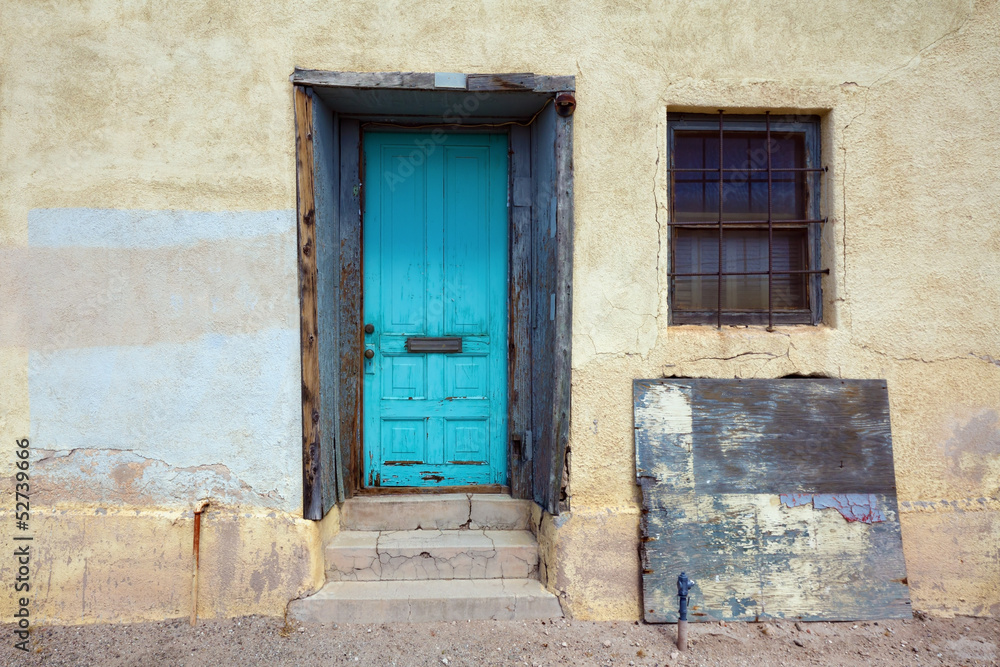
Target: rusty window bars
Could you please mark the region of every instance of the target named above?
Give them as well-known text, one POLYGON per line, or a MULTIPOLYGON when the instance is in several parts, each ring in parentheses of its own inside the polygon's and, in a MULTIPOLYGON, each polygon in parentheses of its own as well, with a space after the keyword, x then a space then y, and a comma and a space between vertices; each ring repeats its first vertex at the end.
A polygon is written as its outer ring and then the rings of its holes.
MULTIPOLYGON (((668 162, 671 241, 670 299, 672 323, 708 323, 707 312, 691 308, 678 308, 677 279, 715 278, 715 306, 713 314, 717 329, 723 325, 723 313, 736 314, 735 323, 756 323, 766 311, 768 332, 775 329, 775 276, 784 277, 787 281, 797 276, 808 280, 802 283, 800 301, 804 301, 806 308, 785 308, 781 315, 784 323, 818 323, 821 318, 820 275, 829 273, 829 269, 818 269, 820 244, 820 226, 828 220, 819 217, 819 179, 809 177, 826 171, 826 167, 816 165, 820 157, 818 123, 815 117, 780 119, 781 139, 792 138, 792 166, 774 166, 772 157, 782 146, 772 135, 772 115, 767 111, 763 117, 763 133, 759 128, 761 117, 727 116, 720 110, 712 132, 708 132, 710 115, 674 114, 668 115, 669 155, 668 162), (767 232, 767 268, 755 270, 726 270, 725 227, 767 232), (738 302, 751 291, 752 281, 738 284, 735 295, 736 307, 724 308, 723 284, 726 278, 745 278, 767 276, 766 309, 738 302), (680 135, 701 140, 701 165, 694 167, 677 167, 678 141, 680 135), (694 235, 699 226, 704 231, 718 230, 714 272, 703 268, 707 262, 694 235), (746 143, 747 161, 744 166, 727 167, 726 134, 746 143), (762 181, 754 181, 754 174, 766 175, 766 218, 754 217, 754 184, 763 185, 762 181), (688 201, 684 215, 677 215, 680 185, 701 185, 701 203, 688 201), (786 200, 782 217, 775 217, 775 174, 783 175, 781 193, 785 201, 791 190, 794 211, 789 211, 786 200), (775 228, 790 230, 784 246, 786 267, 775 268, 775 228), (685 241, 698 247, 689 261, 696 270, 678 271, 677 250, 685 241), (699 214, 704 218, 713 197, 708 188, 711 174, 717 174, 717 210, 714 219, 696 219, 699 214), (745 194, 742 211, 735 211, 736 219, 727 219, 726 199, 736 192, 736 199, 745 194), (805 268, 793 268, 796 253, 790 250, 797 239, 807 246, 798 262, 804 262, 805 268), (753 166, 752 153, 760 163, 760 149, 751 153, 750 146, 762 137, 764 144, 764 166, 753 166), (717 165, 709 166, 713 132, 718 142, 717 165), (678 183, 678 175, 700 174, 701 178, 678 183), (743 181, 747 184, 746 193, 741 192, 743 181)), ((753 264, 753 243, 745 243, 755 234, 744 232, 744 264, 753 264)), ((697 161, 697 142, 688 141, 686 159, 697 161)), ((794 289, 784 286, 783 302, 795 301, 794 289)), ((687 291, 694 294, 696 288, 689 286, 687 291)), ((707 294, 698 284, 702 298, 707 294)))

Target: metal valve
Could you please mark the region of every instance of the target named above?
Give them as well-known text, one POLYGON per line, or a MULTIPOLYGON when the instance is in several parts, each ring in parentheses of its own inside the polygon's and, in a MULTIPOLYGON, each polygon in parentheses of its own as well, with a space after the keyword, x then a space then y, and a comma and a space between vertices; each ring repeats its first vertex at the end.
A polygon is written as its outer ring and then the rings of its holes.
POLYGON ((679 601, 679 614, 677 628, 677 646, 680 651, 685 651, 687 647, 687 614, 688 598, 691 588, 696 584, 687 577, 686 572, 682 572, 677 580, 677 586, 679 601))

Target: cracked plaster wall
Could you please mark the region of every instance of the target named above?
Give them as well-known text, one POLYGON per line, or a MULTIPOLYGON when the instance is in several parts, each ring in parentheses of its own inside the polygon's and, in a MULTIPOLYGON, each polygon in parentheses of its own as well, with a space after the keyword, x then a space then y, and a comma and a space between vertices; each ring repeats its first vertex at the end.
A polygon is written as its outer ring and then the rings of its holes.
MULTIPOLYGON (((211 488, 229 502, 294 518, 298 510, 299 418, 293 409, 274 431, 222 429, 213 417, 198 413, 151 451, 144 437, 132 442, 107 419, 79 431, 87 385, 36 400, 33 358, 45 353, 85 359, 115 345, 152 358, 159 346, 179 351, 178 367, 217 341, 269 331, 296 332, 294 226, 247 240, 220 221, 228 212, 294 211, 295 172, 290 73, 294 65, 321 69, 552 73, 577 76, 574 152, 576 217, 573 345, 572 514, 540 520, 549 581, 571 614, 588 618, 638 618, 637 502, 631 437, 631 380, 640 376, 775 377, 792 373, 888 379, 904 543, 915 607, 938 613, 1000 614, 998 464, 1000 249, 1000 197, 995 178, 1000 146, 996 90, 1000 77, 998 3, 942 0, 877 3, 792 1, 762 9, 749 0, 714 3, 486 3, 471 9, 436 0, 412 4, 350 0, 332 13, 326 3, 209 2, 165 7, 149 2, 42 5, 0 0, 6 30, 0 51, 0 243, 4 306, 0 337, 0 452, 9 457, 18 437, 48 438, 53 415, 79 414, 62 422, 85 442, 35 446, 60 452, 49 463, 52 479, 90 479, 81 463, 93 459, 93 471, 120 471, 121 484, 102 479, 82 502, 63 497, 70 518, 45 524, 58 543, 95 549, 108 567, 143 569, 139 555, 114 558, 122 546, 160 533, 125 522, 104 542, 75 528, 92 520, 94 505, 175 503, 211 488), (716 110, 817 112, 823 118, 825 235, 824 326, 779 329, 667 327, 666 110, 716 110), (30 225, 39 210, 212 211, 228 236, 106 252, 67 238, 61 247, 41 246, 30 225), (233 298, 218 312, 206 293, 238 295, 251 284, 267 316, 250 318, 249 302, 233 298), (180 445, 191 431, 213 435, 192 453, 180 445), (150 486, 134 486, 162 465, 174 469, 150 486), (89 292, 99 296, 81 313, 71 295, 89 292), (169 282, 169 269, 184 266, 192 276, 169 282), (171 318, 178 297, 190 306, 171 318)), ((87 589, 113 606, 112 584, 90 577, 87 589)), ((237 584, 219 579, 219 599, 248 599, 237 584)), ((236 364, 220 376, 240 386, 255 370, 236 364)), ((121 599, 121 618, 156 615, 137 603, 121 599)), ((276 401, 297 405, 296 381, 272 391, 276 401)), ((286 377, 298 378, 295 350, 283 348, 286 377)), ((243 407, 232 393, 218 412, 224 419, 243 407)), ((118 408, 141 425, 142 413, 123 402, 118 408)))

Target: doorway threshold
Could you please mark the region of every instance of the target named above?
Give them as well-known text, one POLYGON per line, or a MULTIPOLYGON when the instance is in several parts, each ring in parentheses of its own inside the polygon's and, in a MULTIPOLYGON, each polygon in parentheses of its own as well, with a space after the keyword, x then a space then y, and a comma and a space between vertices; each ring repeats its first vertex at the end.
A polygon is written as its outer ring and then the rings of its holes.
POLYGON ((510 494, 510 487, 505 485, 471 485, 467 486, 419 487, 400 486, 396 487, 366 487, 356 490, 355 496, 389 495, 444 494, 510 494))

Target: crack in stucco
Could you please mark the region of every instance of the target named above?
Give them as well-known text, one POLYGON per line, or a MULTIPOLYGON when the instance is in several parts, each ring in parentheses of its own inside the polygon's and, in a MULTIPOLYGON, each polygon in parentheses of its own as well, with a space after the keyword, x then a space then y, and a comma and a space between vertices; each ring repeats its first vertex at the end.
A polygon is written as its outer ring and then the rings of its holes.
MULTIPOLYGON (((59 450, 35 449, 35 452, 41 455, 34 463, 38 464, 51 459, 58 459, 71 457, 80 452, 86 452, 90 451, 99 452, 130 452, 134 453, 134 449, 128 448, 112 448, 98 449, 81 447, 59 450)), ((150 460, 166 464, 165 460, 153 459, 146 457, 141 457, 150 460)))
POLYGON ((920 363, 929 364, 953 361, 969 361, 969 357, 1000 366, 1000 362, 988 355, 981 355, 971 352, 964 355, 956 355, 945 357, 933 358, 927 359, 922 357, 904 356, 896 356, 863 343, 855 343, 858 347, 872 353, 895 361, 920 363))
POLYGON ((601 351, 591 331, 574 331, 573 339, 585 337, 592 349, 589 359, 595 361, 636 357, 646 362, 657 346, 660 336, 660 320, 664 313, 664 304, 661 296, 664 292, 661 273, 663 265, 668 262, 664 258, 662 219, 660 213, 660 200, 661 190, 659 180, 662 155, 658 147, 652 171, 652 192, 657 245, 655 265, 655 278, 657 301, 655 308, 652 312, 641 312, 629 308, 627 299, 612 300, 605 294, 601 295, 608 308, 607 312, 622 311, 642 320, 634 329, 633 351, 601 351), (649 335, 648 326, 651 319, 653 340, 642 353, 642 338, 649 335))
MULTIPOLYGON (((664 294, 664 287, 661 282, 661 273, 663 261, 662 224, 660 217, 659 186, 660 166, 661 156, 658 148, 653 174, 653 191, 654 219, 656 224, 657 244, 656 269, 657 291, 660 295, 664 294)), ((662 314, 662 298, 657 300, 657 308, 653 318, 656 332, 656 338, 651 349, 655 348, 659 338, 659 320, 662 314)), ((668 278, 666 297, 669 301, 669 280, 668 278)), ((669 262, 666 263, 669 268, 669 262)))
MULTIPOLYGON (((676 368, 683 365, 714 361, 727 362, 737 360, 747 361, 766 360, 762 364, 751 372, 749 378, 766 377, 764 370, 768 365, 777 360, 787 360, 791 365, 791 369, 785 369, 786 372, 797 372, 801 370, 791 356, 791 351, 797 349, 789 334, 776 332, 771 335, 786 336, 787 344, 783 352, 755 351, 749 351, 727 356, 713 356, 695 357, 682 360, 675 364, 670 364, 667 368, 676 368)), ((744 377, 737 372, 737 377, 744 377)))
MULTIPOLYGON (((658 335, 658 313, 643 312, 634 310, 623 305, 627 301, 622 301, 620 304, 613 301, 604 293, 602 297, 609 308, 609 311, 621 311, 642 319, 642 323, 635 328, 634 349, 640 349, 640 337, 642 334, 647 320, 652 319, 658 335)), ((646 354, 639 352, 631 352, 611 353, 617 356, 632 356, 637 355, 645 361, 647 353, 655 347, 655 340, 653 344, 648 350, 646 354)), ((596 351, 596 344, 590 334, 587 334, 591 339, 596 351)), ((599 353, 603 355, 607 353, 599 353)))
POLYGON ((963 30, 972 19, 974 12, 974 7, 970 4, 968 11, 965 17, 959 26, 946 32, 939 37, 933 40, 927 45, 921 48, 903 65, 890 69, 867 85, 866 88, 874 87, 884 79, 899 71, 907 69, 916 62, 918 63, 921 57, 927 52, 935 48, 951 37, 956 35, 963 30))
POLYGON ((968 355, 985 362, 990 363, 994 365, 1000 366, 1000 360, 995 358, 990 355, 981 355, 970 352, 968 355))
POLYGON ((842 239, 841 244, 842 260, 840 281, 844 300, 847 301, 848 287, 847 237, 848 217, 847 209, 848 203, 847 183, 848 179, 848 148, 847 131, 857 119, 867 113, 870 88, 869 86, 861 86, 864 90, 863 105, 863 110, 854 115, 841 130, 842 171, 841 182, 842 211, 841 228, 842 239))
POLYGON ((199 499, 211 499, 214 504, 249 504, 280 508, 285 504, 285 498, 275 490, 265 492, 256 490, 249 484, 235 475, 229 467, 221 462, 186 466, 175 466, 161 459, 145 456, 132 449, 110 448, 74 448, 67 450, 36 450, 40 457, 33 464, 43 472, 37 494, 48 502, 60 501, 65 495, 77 502, 95 501, 105 504, 137 504, 190 503, 199 499))
POLYGON ((793 369, 797 371, 799 367, 791 360, 790 351, 796 348, 794 344, 789 338, 788 345, 783 355, 778 355, 772 354, 770 359, 769 359, 755 371, 751 377, 755 378, 763 374, 763 370, 774 361, 778 359, 787 359, 792 365, 793 369))
POLYGON ((709 361, 713 360, 724 361, 729 361, 744 357, 763 356, 773 358, 787 356, 787 350, 785 354, 777 354, 769 352, 757 351, 752 351, 750 352, 744 352, 728 357, 699 357, 685 360, 680 363, 696 363, 702 361, 709 361))
POLYGON ((962 31, 972 18, 973 12, 971 7, 960 25, 933 40, 926 46, 921 48, 903 65, 889 69, 869 83, 864 85, 851 82, 864 90, 863 107, 861 111, 851 117, 841 131, 842 173, 841 181, 842 229, 842 239, 841 246, 842 256, 841 277, 840 281, 846 301, 847 292, 847 226, 848 221, 847 208, 848 153, 847 131, 858 118, 867 114, 868 110, 869 97, 872 90, 886 79, 896 73, 909 68, 920 60, 925 53, 938 46, 944 41, 962 31))

